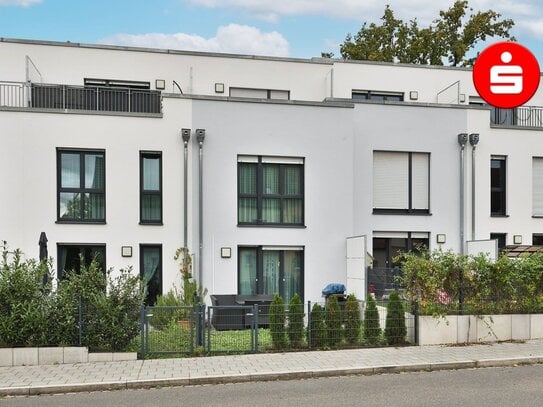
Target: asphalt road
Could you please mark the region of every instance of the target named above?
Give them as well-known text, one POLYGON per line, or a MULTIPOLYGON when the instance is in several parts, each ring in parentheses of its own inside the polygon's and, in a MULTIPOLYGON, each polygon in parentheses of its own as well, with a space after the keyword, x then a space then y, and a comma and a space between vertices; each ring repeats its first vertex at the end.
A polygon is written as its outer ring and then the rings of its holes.
POLYGON ((306 406, 382 406, 462 406, 543 406, 543 365, 507 368, 491 368, 448 371, 410 373, 370 376, 353 376, 291 381, 263 382, 138 390, 6 398, 0 400, 0 406, 28 406, 53 407, 72 406, 85 407, 128 406, 132 407, 145 406, 161 407, 172 406, 233 406, 238 407, 251 406, 272 406, 276 407, 291 406, 301 407, 306 406))

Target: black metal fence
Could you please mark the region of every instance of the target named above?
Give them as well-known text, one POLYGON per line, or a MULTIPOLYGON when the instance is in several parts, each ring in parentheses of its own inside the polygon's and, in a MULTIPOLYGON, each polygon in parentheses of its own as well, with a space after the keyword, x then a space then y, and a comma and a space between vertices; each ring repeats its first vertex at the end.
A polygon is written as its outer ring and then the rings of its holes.
POLYGON ((387 300, 390 294, 395 291, 402 292, 402 286, 400 282, 400 278, 403 274, 402 270, 398 267, 368 267, 367 272, 367 294, 372 295, 378 300, 387 300))
POLYGON ((244 353, 268 352, 292 350, 334 349, 370 346, 407 345, 416 343, 416 316, 411 305, 402 300, 402 309, 398 312, 392 313, 387 309, 388 301, 375 301, 375 309, 365 317, 367 302, 359 301, 354 308, 341 301, 334 307, 327 302, 317 303, 308 302, 299 308, 300 312, 294 313, 286 306, 279 317, 270 313, 270 307, 261 305, 207 306, 203 304, 192 307, 143 307, 141 311, 141 335, 139 351, 142 357, 154 357, 161 355, 244 353))

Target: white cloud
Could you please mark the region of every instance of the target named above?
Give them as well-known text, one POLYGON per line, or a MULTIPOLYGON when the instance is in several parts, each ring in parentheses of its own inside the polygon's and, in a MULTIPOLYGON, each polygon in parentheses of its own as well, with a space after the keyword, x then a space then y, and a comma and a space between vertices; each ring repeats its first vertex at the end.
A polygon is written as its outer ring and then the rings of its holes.
POLYGON ((31 6, 35 4, 38 4, 42 2, 42 0, 0 0, 0 6, 12 6, 27 7, 31 6))
MULTIPOLYGON (((281 17, 315 15, 344 19, 375 22, 382 16, 385 4, 389 3, 396 16, 405 20, 416 18, 422 24, 427 24, 437 17, 441 9, 446 9, 452 5, 452 1, 420 0, 389 0, 385 2, 380 0, 245 0, 184 0, 190 4, 207 8, 228 8, 241 10, 253 17, 276 23, 281 17)), ((543 5, 540 0, 470 0, 469 5, 476 11, 491 9, 501 14, 503 18, 512 18, 518 26, 523 26, 525 21, 536 18, 543 18, 543 5)))
POLYGON ((135 34, 118 34, 99 40, 99 43, 106 44, 144 47, 213 52, 250 54, 254 55, 287 56, 289 52, 289 43, 279 32, 263 32, 256 27, 234 24, 218 27, 215 37, 205 38, 199 35, 182 33, 169 34, 159 33, 135 34))

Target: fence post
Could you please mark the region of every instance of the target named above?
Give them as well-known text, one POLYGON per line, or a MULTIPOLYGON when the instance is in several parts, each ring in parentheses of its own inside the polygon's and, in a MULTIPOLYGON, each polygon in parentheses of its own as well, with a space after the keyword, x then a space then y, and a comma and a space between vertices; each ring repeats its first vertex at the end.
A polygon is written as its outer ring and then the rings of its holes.
POLYGON ((78 337, 78 346, 82 347, 82 335, 83 325, 82 306, 82 298, 81 294, 79 294, 78 301, 78 324, 79 328, 78 337))
POLYGON ((413 305, 414 325, 414 340, 416 345, 420 344, 419 343, 419 311, 418 307, 419 307, 417 298, 415 299, 412 305, 413 305))
POLYGON ((145 359, 145 313, 146 315, 145 305, 142 304, 140 310, 140 328, 141 342, 140 346, 141 358, 142 360, 145 359))
POLYGON ((307 315, 308 315, 307 334, 307 341, 308 349, 311 349, 311 301, 308 301, 308 311, 307 315))
POLYGON ((210 341, 211 335, 211 307, 208 307, 207 310, 207 319, 209 322, 209 328, 207 334, 207 352, 210 353, 211 351, 211 339, 210 341))
POLYGON ((253 340, 254 340, 253 345, 253 350, 256 354, 258 351, 258 347, 259 315, 259 308, 258 304, 254 304, 253 307, 253 331, 254 335, 253 340))

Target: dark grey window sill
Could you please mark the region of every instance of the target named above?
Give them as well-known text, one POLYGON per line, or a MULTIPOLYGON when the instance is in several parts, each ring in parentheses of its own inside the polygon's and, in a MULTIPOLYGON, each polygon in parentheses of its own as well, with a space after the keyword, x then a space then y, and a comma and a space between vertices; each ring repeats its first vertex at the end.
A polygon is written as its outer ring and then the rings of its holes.
POLYGON ((238 223, 237 225, 238 227, 259 228, 261 227, 266 228, 282 228, 299 229, 303 229, 307 227, 304 225, 299 225, 279 224, 252 224, 238 223))
POLYGON ((144 222, 140 221, 139 224, 139 225, 148 226, 163 226, 163 222, 144 222))
POLYGON ((510 216, 506 214, 491 214, 490 217, 497 218, 507 218, 510 216))
POLYGON ((71 224, 90 225, 103 225, 107 224, 105 220, 101 221, 91 221, 73 220, 58 220, 54 223, 59 224, 71 224))
POLYGON ((432 216, 432 213, 428 212, 420 211, 409 211, 397 210, 377 209, 373 209, 373 210, 372 214, 377 215, 396 215, 417 216, 432 216))

